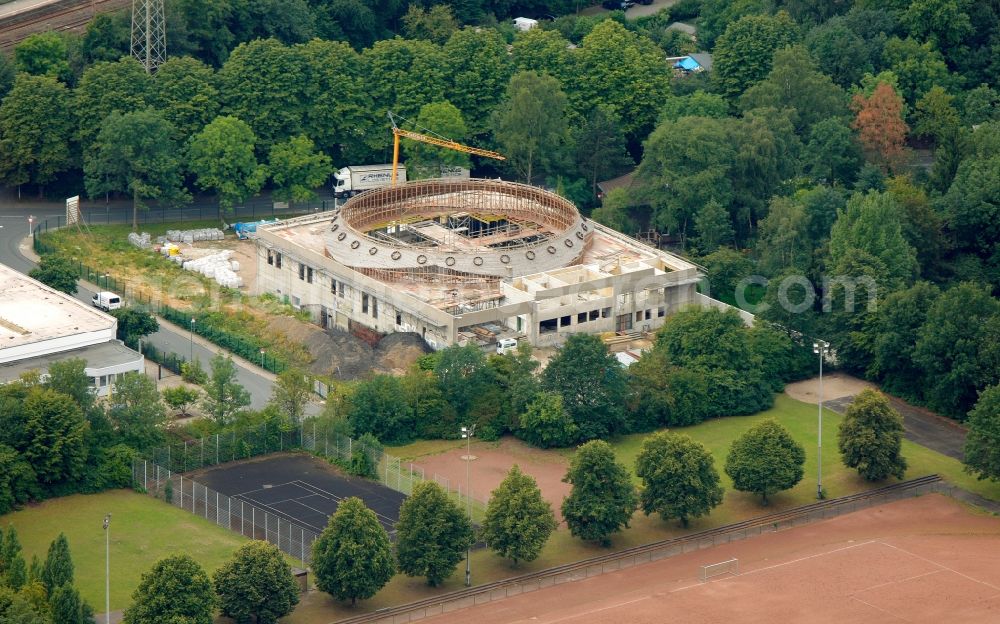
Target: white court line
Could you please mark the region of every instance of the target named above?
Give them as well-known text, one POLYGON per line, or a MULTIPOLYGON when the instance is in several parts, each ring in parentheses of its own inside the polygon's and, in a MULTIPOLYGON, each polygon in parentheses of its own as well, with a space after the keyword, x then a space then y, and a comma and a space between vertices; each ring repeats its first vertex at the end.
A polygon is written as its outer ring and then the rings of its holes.
MULTIPOLYGON (((339 503, 343 501, 344 499, 313 485, 303 481, 299 480, 292 483, 300 484, 308 489, 310 488, 319 493, 328 497, 329 498, 339 503)), ((374 510, 370 510, 375 513, 377 517, 381 518, 388 522, 391 526, 397 521, 374 510)))
POLYGON ((911 552, 895 545, 883 542, 883 544, 890 547, 936 566, 972 581, 986 586, 1000 592, 1000 588, 987 582, 975 578, 960 572, 949 567, 917 554, 911 552))
MULTIPOLYGON (((927 576, 940 573, 943 570, 932 570, 932 571, 919 574, 906 578, 894 581, 890 581, 874 585, 858 590, 854 593, 859 593, 899 583, 904 583, 927 576)), ((879 543, 885 545, 885 544, 881 542, 879 543)))
POLYGON ((266 491, 283 487, 289 485, 296 485, 295 481, 290 481, 292 482, 288 482, 272 486, 269 488, 259 488, 236 494, 231 496, 245 496, 252 493, 257 492, 266 491))
POLYGON ((897 621, 905 622, 909 621, 902 617, 859 598, 851 594, 850 598, 865 605, 890 617, 897 621))
POLYGON ((544 622, 544 624, 553 624, 595 614, 600 612, 618 608, 624 606, 651 599, 653 595, 648 595, 642 597, 618 603, 581 613, 559 617, 554 619, 544 620, 538 620, 535 618, 531 618, 531 622, 544 622))

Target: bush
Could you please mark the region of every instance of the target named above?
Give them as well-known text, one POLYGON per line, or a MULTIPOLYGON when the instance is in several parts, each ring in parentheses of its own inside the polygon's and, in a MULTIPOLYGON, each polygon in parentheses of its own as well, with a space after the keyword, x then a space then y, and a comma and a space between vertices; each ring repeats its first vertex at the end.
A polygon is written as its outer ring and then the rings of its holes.
POLYGON ((181 364, 181 373, 182 379, 186 382, 201 385, 205 384, 208 379, 208 375, 202 366, 199 360, 194 360, 190 362, 185 362, 181 364))
POLYGON ((562 395, 552 392, 541 392, 529 406, 526 412, 521 418, 520 427, 517 432, 518 436, 530 444, 541 448, 558 447, 565 447, 574 443, 579 435, 579 428, 573 421, 563 406, 562 395))

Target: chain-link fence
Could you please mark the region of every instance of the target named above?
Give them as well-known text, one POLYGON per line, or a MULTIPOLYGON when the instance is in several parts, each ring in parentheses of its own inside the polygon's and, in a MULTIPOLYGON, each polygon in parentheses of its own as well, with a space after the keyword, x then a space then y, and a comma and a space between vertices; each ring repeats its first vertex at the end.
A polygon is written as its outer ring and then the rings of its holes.
POLYGON ((279 426, 265 422, 256 427, 234 430, 194 440, 174 443, 149 452, 145 459, 137 459, 133 466, 133 484, 148 493, 253 539, 266 539, 290 555, 307 563, 312 542, 317 536, 309 530, 239 499, 231 499, 183 475, 207 467, 282 451, 306 451, 344 466, 350 466, 358 454, 366 455, 377 481, 388 488, 409 495, 417 484, 429 479, 441 485, 451 498, 477 522, 485 516, 485 502, 477 499, 471 491, 457 483, 454 489, 449 478, 435 474, 428 477, 420 467, 334 431, 331 426, 317 424, 314 419, 297 426, 279 426))
POLYGON ((310 562, 312 545, 319 536, 315 532, 240 499, 229 497, 180 474, 176 474, 147 460, 136 460, 133 464, 133 479, 136 485, 142 484, 147 493, 168 503, 204 518, 217 525, 239 533, 251 539, 268 541, 290 556, 300 560, 304 567, 310 562))

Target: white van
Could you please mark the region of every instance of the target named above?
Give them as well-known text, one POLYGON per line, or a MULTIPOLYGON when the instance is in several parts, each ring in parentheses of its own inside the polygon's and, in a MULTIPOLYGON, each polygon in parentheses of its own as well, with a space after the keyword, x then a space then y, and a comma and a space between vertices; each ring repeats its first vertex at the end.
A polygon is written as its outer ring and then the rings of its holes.
POLYGON ((109 311, 118 309, 122 307, 122 303, 120 297, 112 292, 104 291, 93 294, 92 305, 105 311, 109 311))
POLYGON ((516 352, 518 343, 516 338, 503 338, 497 341, 496 353, 502 355, 512 352, 516 352))

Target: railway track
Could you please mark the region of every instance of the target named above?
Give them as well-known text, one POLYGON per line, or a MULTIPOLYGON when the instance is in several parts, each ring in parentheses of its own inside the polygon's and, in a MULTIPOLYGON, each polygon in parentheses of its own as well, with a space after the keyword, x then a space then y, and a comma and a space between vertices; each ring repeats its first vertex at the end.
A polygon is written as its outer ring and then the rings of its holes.
POLYGON ((129 6, 131 0, 57 0, 48 4, 42 5, 0 18, 0 50, 10 53, 16 45, 32 34, 50 31, 71 31, 82 30, 95 15, 129 6))

